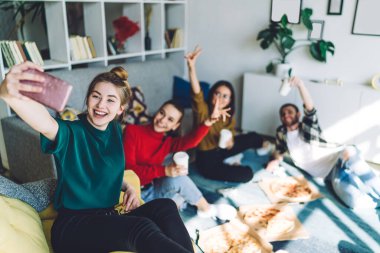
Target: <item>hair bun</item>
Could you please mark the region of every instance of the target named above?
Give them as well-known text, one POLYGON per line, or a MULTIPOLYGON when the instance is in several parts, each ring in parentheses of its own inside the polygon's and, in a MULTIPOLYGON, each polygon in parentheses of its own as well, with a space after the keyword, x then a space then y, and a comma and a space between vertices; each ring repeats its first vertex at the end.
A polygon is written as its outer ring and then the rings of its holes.
POLYGON ((128 78, 128 73, 123 67, 119 66, 118 67, 114 67, 110 72, 115 74, 120 78, 123 80, 127 80, 128 78))

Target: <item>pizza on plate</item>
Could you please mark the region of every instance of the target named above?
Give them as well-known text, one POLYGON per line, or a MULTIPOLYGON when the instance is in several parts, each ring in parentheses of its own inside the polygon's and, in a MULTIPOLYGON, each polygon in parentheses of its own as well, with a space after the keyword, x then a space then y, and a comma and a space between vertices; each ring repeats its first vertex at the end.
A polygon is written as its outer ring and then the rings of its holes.
POLYGON ((230 223, 225 224, 212 228, 203 232, 201 232, 200 236, 199 245, 205 253, 259 253, 270 252, 272 251, 267 249, 268 245, 263 246, 261 239, 256 238, 249 232, 249 228, 241 229, 241 227, 230 223))
POLYGON ((290 201, 295 202, 309 201, 312 197, 313 192, 308 183, 306 180, 297 180, 296 178, 290 177, 285 177, 287 178, 282 178, 278 180, 274 181, 271 182, 270 189, 271 190, 273 194, 282 199, 290 201))
POLYGON ((294 226, 294 220, 293 216, 286 213, 280 207, 264 206, 251 206, 253 207, 246 208, 241 210, 241 215, 244 221, 252 227, 255 229, 253 230, 260 232, 261 230, 265 230, 265 233, 274 235, 277 234, 284 234, 289 232, 293 230, 294 226))

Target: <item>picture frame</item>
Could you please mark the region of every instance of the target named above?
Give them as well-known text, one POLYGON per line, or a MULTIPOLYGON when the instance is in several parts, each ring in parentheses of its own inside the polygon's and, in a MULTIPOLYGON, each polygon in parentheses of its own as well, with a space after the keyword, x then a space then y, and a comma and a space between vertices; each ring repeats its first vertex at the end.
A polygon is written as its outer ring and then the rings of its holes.
POLYGON ((380 25, 379 27, 380 20, 380 16, 378 15, 378 11, 380 8, 380 0, 357 0, 356 5, 355 12, 352 29, 352 34, 357 35, 380 36, 380 25))
POLYGON ((343 5, 344 0, 329 0, 328 5, 328 9, 327 14, 330 15, 342 15, 343 5))
POLYGON ((313 26, 313 30, 311 32, 309 29, 308 34, 308 39, 311 40, 319 40, 323 39, 324 26, 325 22, 326 21, 320 20, 311 20, 313 26))
POLYGON ((284 14, 286 14, 288 19, 288 22, 294 24, 298 24, 300 23, 300 19, 302 6, 302 0, 272 0, 271 11, 270 18, 271 16, 271 21, 275 22, 279 22, 284 14))

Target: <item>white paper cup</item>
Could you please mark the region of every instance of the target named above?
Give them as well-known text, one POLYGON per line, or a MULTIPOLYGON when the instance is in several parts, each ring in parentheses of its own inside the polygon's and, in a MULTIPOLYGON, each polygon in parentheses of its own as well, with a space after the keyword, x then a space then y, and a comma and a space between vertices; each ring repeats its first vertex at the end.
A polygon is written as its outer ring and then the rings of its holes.
POLYGON ((230 130, 226 129, 222 129, 220 133, 220 136, 218 146, 223 149, 225 149, 227 147, 227 143, 231 140, 232 136, 232 132, 230 130))
POLYGON ((291 88, 290 83, 288 78, 284 78, 282 81, 282 84, 280 88, 279 92, 281 96, 287 96, 291 90, 291 88))
POLYGON ((173 159, 173 160, 175 164, 183 166, 186 169, 188 169, 189 159, 189 155, 185 152, 181 151, 174 154, 173 159))

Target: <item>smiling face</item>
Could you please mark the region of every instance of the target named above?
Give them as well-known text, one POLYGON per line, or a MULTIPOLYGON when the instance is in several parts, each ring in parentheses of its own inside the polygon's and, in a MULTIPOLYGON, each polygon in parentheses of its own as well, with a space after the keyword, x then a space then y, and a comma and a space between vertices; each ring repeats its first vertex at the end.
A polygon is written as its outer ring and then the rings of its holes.
POLYGON ((297 112, 295 108, 292 106, 286 106, 284 107, 283 107, 280 113, 280 118, 283 125, 289 129, 295 130, 298 126, 300 116, 300 112, 297 112))
POLYGON ((88 119, 91 125, 100 130, 105 130, 110 122, 118 115, 119 115, 123 112, 124 108, 121 103, 120 95, 117 88, 112 83, 106 82, 98 82, 95 86, 91 93, 89 95, 87 99, 88 119))
POLYGON ((160 108, 160 109, 156 114, 153 120, 153 124, 154 130, 155 132, 164 133, 174 130, 176 130, 180 125, 180 121, 182 117, 182 113, 174 106, 171 104, 167 104, 160 108))
POLYGON ((220 86, 214 91, 212 100, 212 104, 215 105, 217 97, 220 101, 220 104, 219 102, 220 108, 218 109, 223 109, 227 107, 230 103, 232 94, 230 89, 227 87, 223 85, 221 86, 220 86))

